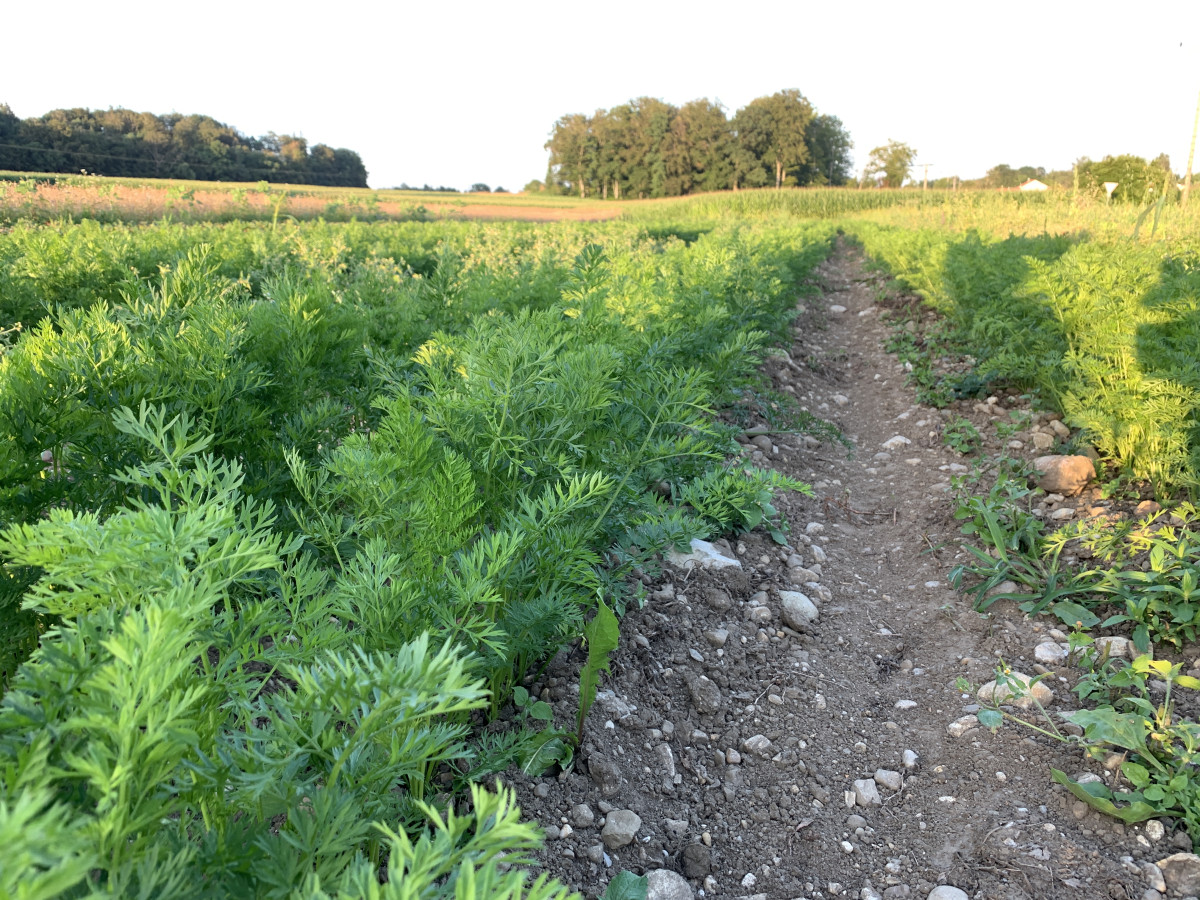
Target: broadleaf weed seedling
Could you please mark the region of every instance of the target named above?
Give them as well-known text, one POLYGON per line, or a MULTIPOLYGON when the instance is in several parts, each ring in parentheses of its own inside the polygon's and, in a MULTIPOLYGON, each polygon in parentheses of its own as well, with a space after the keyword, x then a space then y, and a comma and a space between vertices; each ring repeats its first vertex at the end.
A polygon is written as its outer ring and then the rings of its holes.
POLYGON ((965 455, 972 453, 979 449, 981 441, 981 435, 972 423, 964 417, 958 416, 947 422, 943 429, 943 443, 952 450, 965 455))

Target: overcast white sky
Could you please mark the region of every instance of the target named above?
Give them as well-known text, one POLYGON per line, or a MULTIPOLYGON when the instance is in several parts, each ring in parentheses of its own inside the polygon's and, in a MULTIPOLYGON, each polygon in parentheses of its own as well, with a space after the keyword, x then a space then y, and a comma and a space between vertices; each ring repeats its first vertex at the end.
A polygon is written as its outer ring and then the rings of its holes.
POLYGON ((559 115, 603 109, 644 94, 678 104, 703 96, 722 101, 730 114, 757 96, 797 87, 824 113, 840 116, 855 141, 855 167, 860 171, 871 149, 893 137, 916 147, 931 176, 978 177, 996 163, 1067 168, 1080 155, 1169 153, 1176 172, 1184 169, 1200 82, 1200 4, 1178 0, 1149 4, 1105 2, 775 2, 734 3, 609 0, 592 4, 537 0, 310 4, 220 0, 185 4, 115 0, 101 8, 71 0, 55 5, 55 16, 6 41, 0 59, 0 98, 23 118, 61 107, 124 107, 142 111, 208 114, 251 135, 290 133, 361 153, 373 187, 426 183, 464 188, 478 181, 515 190, 546 172, 545 140, 559 115))

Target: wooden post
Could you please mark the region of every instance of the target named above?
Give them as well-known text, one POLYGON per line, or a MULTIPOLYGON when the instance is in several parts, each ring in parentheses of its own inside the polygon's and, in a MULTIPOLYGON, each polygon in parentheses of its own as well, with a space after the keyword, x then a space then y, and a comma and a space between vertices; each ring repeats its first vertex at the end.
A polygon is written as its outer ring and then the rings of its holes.
POLYGON ((1181 204, 1185 208, 1187 207, 1192 181, 1192 173, 1197 134, 1197 127, 1200 126, 1200 96, 1198 96, 1196 112, 1194 120, 1193 133, 1190 146, 1181 204))

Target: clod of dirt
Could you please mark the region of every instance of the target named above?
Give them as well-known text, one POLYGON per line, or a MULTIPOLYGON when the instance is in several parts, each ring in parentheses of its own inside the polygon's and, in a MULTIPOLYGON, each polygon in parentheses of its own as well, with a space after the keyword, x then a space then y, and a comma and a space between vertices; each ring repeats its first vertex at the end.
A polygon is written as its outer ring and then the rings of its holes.
POLYGON ((681 855, 684 875, 689 878, 702 878, 712 872, 712 853, 709 847, 702 844, 689 844, 683 851, 681 855))
POLYGON ((717 713, 723 708, 721 689, 705 676, 701 676, 688 680, 688 686, 693 706, 700 715, 707 716, 717 713))
POLYGON ((599 788, 603 796, 613 796, 619 791, 622 783, 621 769, 613 760, 598 754, 591 754, 587 761, 588 773, 599 788))

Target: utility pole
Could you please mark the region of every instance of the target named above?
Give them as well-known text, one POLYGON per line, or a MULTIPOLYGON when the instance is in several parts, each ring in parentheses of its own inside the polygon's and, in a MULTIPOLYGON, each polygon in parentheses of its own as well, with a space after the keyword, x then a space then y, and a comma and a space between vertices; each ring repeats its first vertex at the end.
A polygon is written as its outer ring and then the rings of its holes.
POLYGON ((922 189, 923 191, 928 189, 928 170, 931 165, 935 165, 937 164, 923 163, 913 163, 914 166, 919 166, 923 167, 923 176, 922 189))
POLYGON ((1200 96, 1198 96, 1196 112, 1194 120, 1193 131, 1189 152, 1187 167, 1182 195, 1181 204, 1183 208, 1187 208, 1191 187, 1194 156, 1197 136, 1197 129, 1200 124, 1200 96))

